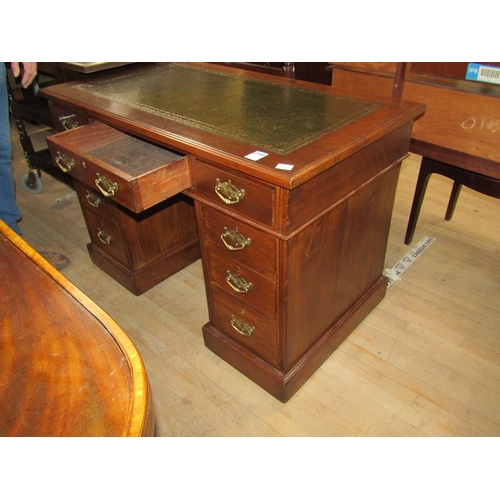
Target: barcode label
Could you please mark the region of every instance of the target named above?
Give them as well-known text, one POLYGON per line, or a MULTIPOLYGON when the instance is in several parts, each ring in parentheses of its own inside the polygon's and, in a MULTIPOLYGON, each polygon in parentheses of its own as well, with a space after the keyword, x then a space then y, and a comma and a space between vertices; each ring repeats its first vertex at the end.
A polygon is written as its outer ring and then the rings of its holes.
POLYGON ((471 80, 484 82, 489 83, 500 84, 500 68, 492 66, 481 65, 476 63, 469 63, 466 75, 466 79, 471 80))
POLYGON ((496 81, 500 80, 500 70, 493 69, 485 67, 480 67, 480 70, 478 78, 479 79, 483 78, 488 79, 492 79, 496 81))

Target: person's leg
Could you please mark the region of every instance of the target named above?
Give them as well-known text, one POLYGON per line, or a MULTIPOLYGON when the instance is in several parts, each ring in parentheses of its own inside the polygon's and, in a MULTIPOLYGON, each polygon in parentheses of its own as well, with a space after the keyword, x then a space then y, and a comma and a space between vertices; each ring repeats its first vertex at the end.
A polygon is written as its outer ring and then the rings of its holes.
POLYGON ((17 222, 21 219, 21 213, 15 201, 14 181, 13 177, 11 157, 12 151, 12 147, 10 139, 10 131, 6 71, 5 62, 0 63, 0 218, 19 235, 22 234, 17 222))
MULTIPOLYGON (((22 232, 17 223, 21 218, 21 213, 15 201, 15 192, 11 158, 12 150, 12 146, 10 138, 10 129, 8 99, 7 84, 7 75, 5 63, 0 62, 0 218, 12 229, 18 234, 22 236, 22 232)), ((68 265, 69 259, 65 256, 61 254, 53 252, 39 252, 45 259, 57 269, 61 270, 68 265)))

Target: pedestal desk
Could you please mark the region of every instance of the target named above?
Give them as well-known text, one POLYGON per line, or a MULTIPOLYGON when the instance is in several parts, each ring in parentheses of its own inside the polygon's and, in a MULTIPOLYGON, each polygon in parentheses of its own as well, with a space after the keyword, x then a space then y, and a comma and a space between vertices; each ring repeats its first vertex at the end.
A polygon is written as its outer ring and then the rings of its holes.
MULTIPOLYGON (((90 124, 59 134, 50 140, 52 154, 82 186, 82 190, 97 186, 107 199, 147 218, 151 206, 162 213, 161 200, 174 197, 176 203, 192 198, 202 257, 210 321, 202 327, 205 345, 282 402, 286 402, 385 295, 386 281, 382 274, 394 198, 401 161, 406 157, 413 124, 424 112, 423 105, 393 100, 366 101, 348 97, 316 84, 199 63, 155 65, 104 78, 53 86, 43 91, 56 115, 83 116, 90 124), (140 141, 166 158, 140 172, 127 166, 136 146, 127 147, 122 159, 108 158, 121 151, 120 143, 140 141)), ((144 237, 153 241, 169 230, 168 215, 144 237)), ((176 215, 187 220, 185 231, 191 233, 189 212, 176 215)), ((132 242, 135 251, 152 241, 132 242)), ((107 254, 108 263, 117 259, 107 254)))

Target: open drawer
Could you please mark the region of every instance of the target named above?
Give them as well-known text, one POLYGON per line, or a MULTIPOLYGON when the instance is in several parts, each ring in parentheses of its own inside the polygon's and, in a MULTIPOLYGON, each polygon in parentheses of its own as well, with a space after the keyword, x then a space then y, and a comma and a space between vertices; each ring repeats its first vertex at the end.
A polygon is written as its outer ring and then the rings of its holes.
POLYGON ((159 146, 138 139, 99 122, 95 122, 46 138, 54 162, 60 169, 111 199, 134 212, 141 212, 183 191, 191 186, 191 180, 188 157, 159 146))

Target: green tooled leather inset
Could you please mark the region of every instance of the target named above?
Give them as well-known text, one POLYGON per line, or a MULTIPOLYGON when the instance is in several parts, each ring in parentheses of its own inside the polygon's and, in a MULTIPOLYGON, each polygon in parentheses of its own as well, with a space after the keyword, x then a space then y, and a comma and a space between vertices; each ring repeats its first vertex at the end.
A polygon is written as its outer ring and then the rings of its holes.
POLYGON ((377 109, 378 104, 361 100, 264 81, 244 76, 179 64, 174 64, 149 69, 124 76, 112 77, 103 81, 79 84, 73 87, 78 90, 160 116, 228 138, 250 144, 254 148, 285 155, 304 145, 377 109))

